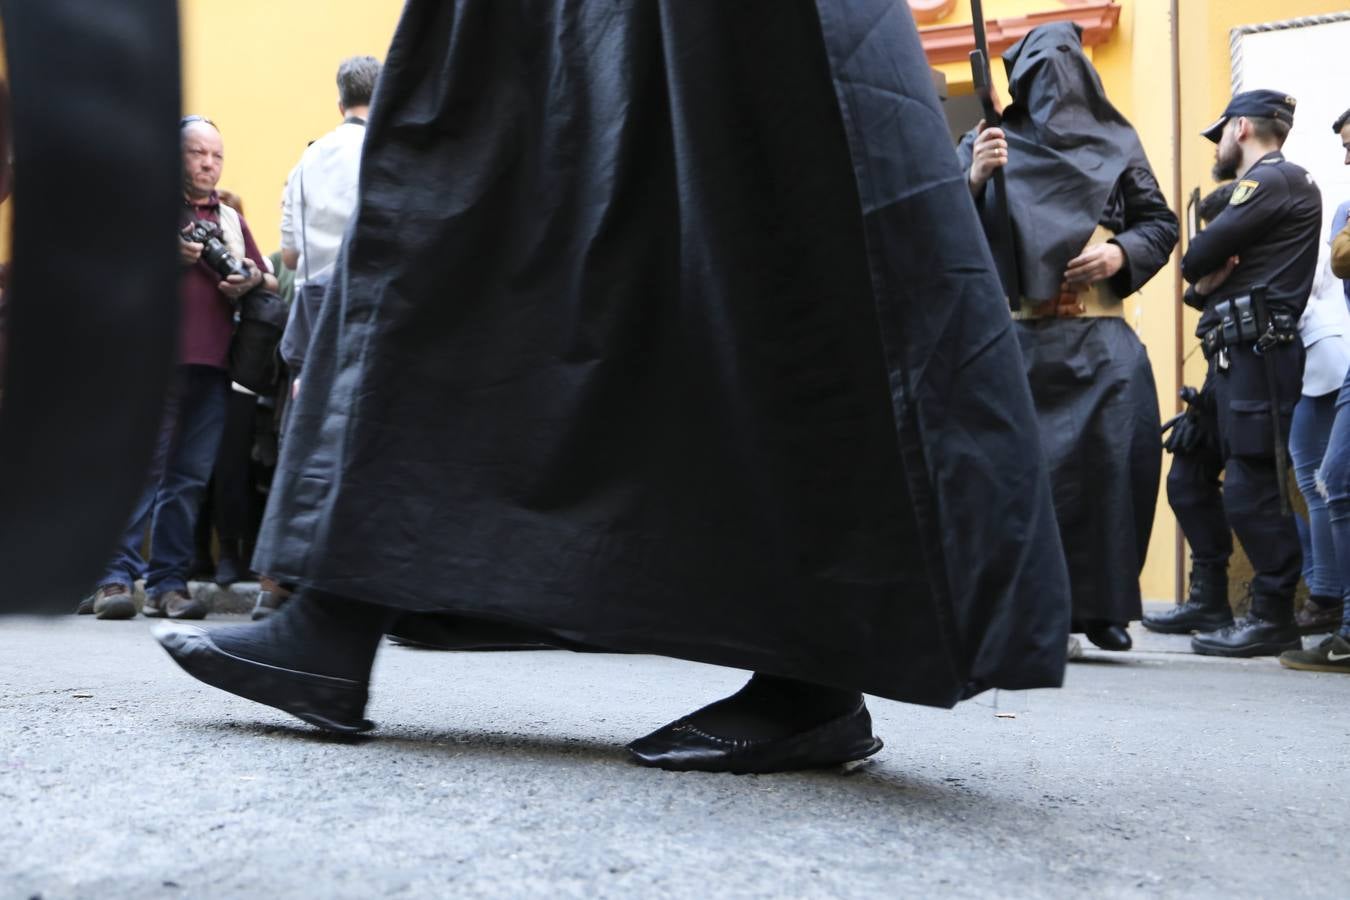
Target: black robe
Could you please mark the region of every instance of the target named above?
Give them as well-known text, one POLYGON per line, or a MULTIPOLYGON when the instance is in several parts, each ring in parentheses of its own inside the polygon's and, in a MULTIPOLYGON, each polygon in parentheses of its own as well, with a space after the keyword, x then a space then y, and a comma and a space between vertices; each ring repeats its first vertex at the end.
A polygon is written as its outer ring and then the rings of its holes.
POLYGON ((751 0, 743 3, 412 0, 404 13, 371 113, 356 219, 316 326, 255 561, 261 571, 357 599, 537 628, 575 645, 668 655, 851 687, 902 700, 946 706, 989 687, 1030 688, 1061 683, 1068 621, 1067 580, 1019 351, 907 7, 889 0, 751 0))
MULTIPOLYGON (((1124 318, 1023 319, 1017 327, 1051 474, 1055 505, 1072 586, 1074 618, 1079 627, 1093 619, 1123 624, 1143 616, 1139 582, 1152 530, 1161 471, 1160 421, 1155 382, 1145 348, 1124 318)), ((1023 308, 1058 295, 1067 263, 1086 248, 1099 224, 1109 230, 1126 257, 1124 266, 1108 283, 1118 298, 1136 292, 1165 265, 1180 235, 1177 220, 1167 204, 1133 128, 1109 102, 1095 70, 1083 53, 1078 26, 1061 23, 1038 27, 1005 54, 1012 96, 1002 126, 1008 137, 1007 192, 1023 308)), ((995 236, 1001 211, 980 203, 987 233, 995 236)), ((960 143, 960 162, 969 169, 975 132, 960 143)))

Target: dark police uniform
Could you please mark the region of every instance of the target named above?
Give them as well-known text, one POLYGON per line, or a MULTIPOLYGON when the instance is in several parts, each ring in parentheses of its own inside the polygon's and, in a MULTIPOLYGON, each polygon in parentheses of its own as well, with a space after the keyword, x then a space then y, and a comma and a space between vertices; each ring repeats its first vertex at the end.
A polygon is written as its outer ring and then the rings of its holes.
MULTIPOLYGON (((1280 626, 1291 621, 1293 593, 1300 574, 1301 549, 1293 519, 1281 513, 1276 471, 1271 399, 1264 359, 1249 340, 1216 349, 1215 331, 1222 328, 1220 305, 1250 297, 1254 287, 1265 286, 1266 304, 1272 318, 1283 322, 1280 330, 1291 337, 1306 304, 1315 274, 1321 221, 1321 193, 1305 170, 1273 151, 1241 176, 1229 207, 1192 241, 1183 260, 1183 276, 1192 283, 1219 269, 1234 255, 1241 259, 1229 278, 1211 295, 1202 297, 1189 290, 1186 302, 1204 310, 1196 334, 1206 341, 1213 369, 1221 452, 1226 471, 1223 498, 1227 518, 1254 566, 1252 615, 1280 626)), ((1297 338, 1278 343, 1264 351, 1274 366, 1278 412, 1286 442, 1293 410, 1301 392, 1303 349, 1297 338)), ((1236 114, 1292 119, 1292 99, 1263 90, 1237 96, 1219 125, 1236 114), (1283 105, 1285 116, 1271 114, 1283 105)), ((1244 643, 1219 634, 1198 636, 1192 643, 1196 652, 1246 656, 1258 644, 1289 641, 1283 628, 1261 634, 1244 643)), ((1224 541, 1216 538, 1211 551, 1220 553, 1224 541)), ((1253 622, 1239 622, 1233 628, 1251 630, 1253 622)), ((1186 507, 1184 485, 1175 501, 1186 507)), ((1260 646, 1259 652, 1275 652, 1275 647, 1260 646)))
MULTIPOLYGON (((1168 502, 1191 549, 1191 599, 1201 602, 1214 598, 1210 606, 1218 607, 1220 625, 1231 620, 1228 610, 1227 577, 1228 557, 1233 556, 1233 534, 1223 509, 1223 495, 1219 484, 1223 474, 1223 449, 1218 440, 1204 440, 1192 451, 1174 453, 1168 473, 1168 502), (1203 584, 1205 590, 1197 590, 1203 584)), ((1212 436, 1219 434, 1218 410, 1213 406, 1218 374, 1214 360, 1210 360, 1210 365, 1200 389, 1201 409, 1195 414, 1197 429, 1212 436)), ((1154 626, 1154 618, 1145 617, 1146 625, 1154 626)))

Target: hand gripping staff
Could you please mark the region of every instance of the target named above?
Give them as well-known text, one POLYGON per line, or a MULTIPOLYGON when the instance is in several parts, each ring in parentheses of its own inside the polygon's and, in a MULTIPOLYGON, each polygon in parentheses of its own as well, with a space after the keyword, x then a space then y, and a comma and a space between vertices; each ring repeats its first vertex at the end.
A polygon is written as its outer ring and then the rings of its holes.
POLYGON ((15 214, 9 295, 7 372, 0 409, 0 613, 67 613, 94 587, 144 485, 176 351, 179 277, 175 238, 181 202, 180 104, 177 5, 171 0, 0 0, 11 94, 15 214), (90 186, 97 186, 95 206, 89 207, 90 186))
MULTIPOLYGON (((993 213, 995 232, 989 238, 1001 283, 1012 310, 1019 310, 1021 306, 1020 291, 1015 269, 1014 238, 1004 171, 1000 168, 994 171, 991 183, 986 187, 985 207, 993 213)), ((972 18, 976 48, 969 54, 974 88, 981 103, 986 128, 1000 127, 1002 118, 993 101, 992 73, 990 67, 990 52, 985 23, 982 0, 971 0, 972 18)))

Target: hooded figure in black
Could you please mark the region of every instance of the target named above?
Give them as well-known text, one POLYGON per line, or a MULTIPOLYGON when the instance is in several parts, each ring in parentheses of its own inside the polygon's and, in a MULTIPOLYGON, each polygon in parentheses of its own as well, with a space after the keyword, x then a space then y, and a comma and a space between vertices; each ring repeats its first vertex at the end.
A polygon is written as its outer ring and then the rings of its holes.
POLYGON ((834 764, 877 750, 860 692, 945 707, 987 689, 1059 685, 1069 624, 1067 579, 1021 356, 907 6, 890 0, 750 0, 741 3, 412 0, 406 8, 371 110, 357 213, 315 328, 254 564, 303 588, 299 598, 260 624, 210 632, 172 625, 158 635, 178 661, 200 679, 336 730, 362 730, 368 673, 378 640, 395 611, 433 611, 508 625, 563 646, 660 654, 757 671, 746 689, 630 746, 639 762, 677 769, 756 771, 834 764))
POLYGON ((1128 649, 1131 643, 1124 626, 1142 616, 1139 579, 1151 533, 1161 468, 1160 426, 1155 384, 1145 349, 1123 316, 1122 298, 1137 291, 1165 265, 1179 238, 1178 224, 1155 179, 1136 132, 1107 99, 1097 73, 1083 52, 1080 29, 1068 22, 1038 27, 1004 54, 1012 98, 1000 128, 970 132, 959 149, 992 241, 1003 214, 985 183, 993 169, 1004 168, 1015 261, 1006 269, 1017 273, 1017 327, 1050 468, 1056 511, 1072 584, 1074 627, 1105 649, 1128 649))

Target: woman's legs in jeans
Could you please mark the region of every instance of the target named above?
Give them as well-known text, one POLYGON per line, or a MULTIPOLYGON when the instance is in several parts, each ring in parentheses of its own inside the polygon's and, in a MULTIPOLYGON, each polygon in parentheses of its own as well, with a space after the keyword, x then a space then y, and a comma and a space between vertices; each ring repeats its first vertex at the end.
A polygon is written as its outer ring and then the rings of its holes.
POLYGON ((1301 397, 1294 411, 1289 444, 1297 482, 1308 508, 1312 558, 1305 570, 1311 595, 1329 605, 1341 599, 1341 580, 1326 501, 1317 483, 1336 416, 1336 392, 1318 397, 1301 397))
MULTIPOLYGON (((1338 401, 1337 412, 1321 468, 1320 478, 1327 491, 1326 503, 1338 570, 1343 592, 1346 585, 1350 585, 1350 405, 1338 401)), ((1341 635, 1350 638, 1350 604, 1345 604, 1341 635)), ((1350 391, 1343 387, 1341 396, 1350 402, 1350 391)))

